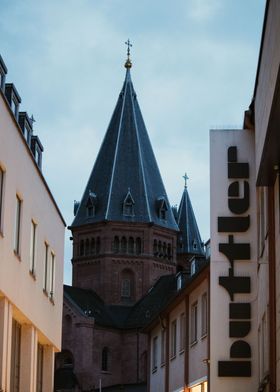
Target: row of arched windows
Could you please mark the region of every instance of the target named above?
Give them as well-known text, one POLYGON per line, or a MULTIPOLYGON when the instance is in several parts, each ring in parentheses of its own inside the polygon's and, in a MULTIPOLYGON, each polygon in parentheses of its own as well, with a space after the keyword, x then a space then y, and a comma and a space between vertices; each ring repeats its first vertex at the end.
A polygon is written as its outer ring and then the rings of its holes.
POLYGON ((79 255, 82 256, 92 255, 96 255, 100 253, 100 237, 95 237, 97 238, 90 238, 82 239, 79 244, 79 255))
POLYGON ((127 238, 125 236, 119 237, 120 236, 115 236, 113 242, 113 252, 116 253, 123 253, 136 254, 138 255, 142 253, 142 242, 140 237, 135 238, 131 237, 127 238))
POLYGON ((172 257, 172 249, 171 244, 167 244, 166 242, 159 241, 155 239, 153 245, 153 252, 154 256, 161 258, 164 258, 170 260, 172 257))

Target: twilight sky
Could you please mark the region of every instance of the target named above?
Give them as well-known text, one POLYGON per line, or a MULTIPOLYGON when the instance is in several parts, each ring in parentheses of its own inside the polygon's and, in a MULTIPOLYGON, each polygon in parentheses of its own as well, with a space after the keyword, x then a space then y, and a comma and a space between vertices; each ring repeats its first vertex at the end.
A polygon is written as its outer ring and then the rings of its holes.
MULTIPOLYGON (((182 177, 186 170, 189 177, 188 188, 203 240, 208 240, 209 233, 209 128, 236 128, 242 126, 244 113, 251 101, 255 79, 265 4, 265 0, 97 0, 0 0, 0 52, 8 68, 7 81, 14 83, 22 99, 21 110, 25 110, 36 119, 34 130, 39 136, 45 149, 43 157, 43 172, 68 225, 73 221, 73 200, 80 200, 111 116, 125 76, 124 64, 126 49, 124 43, 129 37, 133 45, 131 51, 133 83, 171 205, 179 204, 184 184, 182 177)), ((71 253, 70 232, 66 231, 65 255, 65 283, 71 283, 71 253)))

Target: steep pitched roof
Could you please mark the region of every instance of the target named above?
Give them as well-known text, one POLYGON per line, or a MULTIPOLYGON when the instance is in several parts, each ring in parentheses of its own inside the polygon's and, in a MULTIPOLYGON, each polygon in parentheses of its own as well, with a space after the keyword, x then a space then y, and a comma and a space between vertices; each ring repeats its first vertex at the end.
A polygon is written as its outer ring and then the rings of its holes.
POLYGON ((132 83, 129 68, 127 68, 125 80, 108 128, 79 206, 76 212, 72 227, 105 220, 114 221, 151 222, 171 229, 179 230, 174 218, 152 148, 132 83), (91 194, 95 195, 94 213, 89 214, 87 204, 91 194), (126 198, 129 193, 131 201, 129 208, 125 209, 126 198))
POLYGON ((144 327, 160 310, 160 309, 166 305, 176 292, 176 280, 175 275, 167 275, 159 278, 155 284, 144 297, 142 297, 134 306, 112 305, 106 305, 102 299, 92 290, 83 289, 70 286, 64 285, 64 293, 65 297, 77 306, 81 312, 86 317, 94 318, 96 325, 121 329, 132 329, 144 327))
POLYGON ((199 231, 194 212, 192 206, 190 198, 188 193, 187 186, 185 186, 179 208, 177 221, 180 231, 178 239, 177 253, 184 253, 196 255, 204 255, 204 250, 199 231))

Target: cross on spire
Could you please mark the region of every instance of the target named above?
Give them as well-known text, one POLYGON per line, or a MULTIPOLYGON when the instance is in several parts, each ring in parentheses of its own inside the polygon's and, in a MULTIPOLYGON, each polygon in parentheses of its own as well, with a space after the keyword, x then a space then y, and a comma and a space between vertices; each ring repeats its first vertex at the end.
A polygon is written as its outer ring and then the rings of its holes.
POLYGON ((131 45, 129 38, 125 43, 127 46, 127 55, 129 58, 130 54, 130 47, 132 47, 132 43, 131 45))
POLYGON ((186 172, 183 177, 183 178, 185 181, 185 185, 184 185, 186 189, 187 187, 187 180, 190 178, 186 175, 188 174, 186 172))

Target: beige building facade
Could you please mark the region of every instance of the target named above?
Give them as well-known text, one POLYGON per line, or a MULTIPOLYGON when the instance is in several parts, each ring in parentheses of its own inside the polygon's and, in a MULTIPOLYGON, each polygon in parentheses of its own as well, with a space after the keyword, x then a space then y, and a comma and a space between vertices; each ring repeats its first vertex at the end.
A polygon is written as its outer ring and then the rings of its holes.
POLYGON ((208 317, 209 315, 209 262, 205 262, 201 269, 196 271, 193 267, 193 275, 187 275, 179 273, 176 278, 177 292, 171 299, 166 307, 161 310, 153 320, 144 330, 149 334, 148 391, 153 392, 207 392, 208 382, 208 369, 209 349, 208 345, 209 325, 208 317), (184 283, 182 281, 186 279, 184 283))
POLYGON ((19 112, 20 97, 14 85, 5 83, 7 69, 0 55, 0 208, 0 391, 11 392, 19 391, 26 392, 49 392, 53 390, 54 353, 61 349, 61 332, 63 281, 64 234, 65 224, 41 171, 43 148, 38 137, 33 134, 33 122, 25 112, 19 112))

